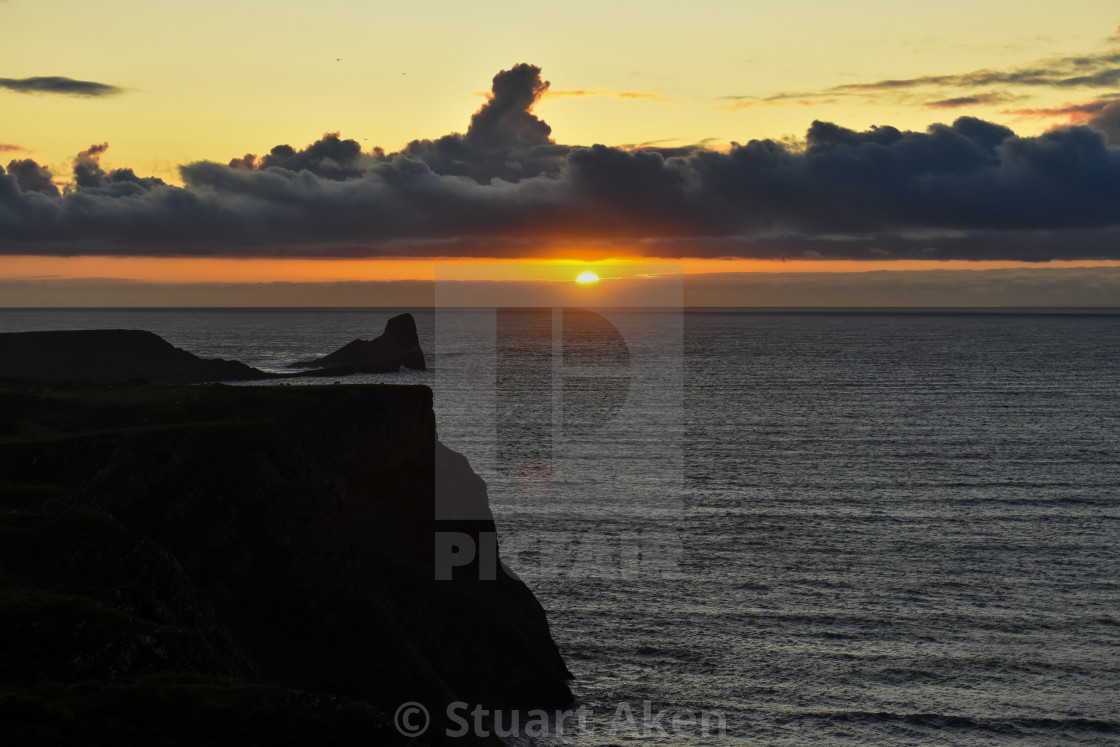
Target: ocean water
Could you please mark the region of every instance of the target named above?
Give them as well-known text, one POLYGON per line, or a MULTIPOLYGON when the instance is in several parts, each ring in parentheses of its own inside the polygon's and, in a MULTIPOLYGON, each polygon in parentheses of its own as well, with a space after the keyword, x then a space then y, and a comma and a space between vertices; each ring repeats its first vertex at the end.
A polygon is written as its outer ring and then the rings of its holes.
MULTIPOLYGON (((572 687, 586 719, 554 739, 510 739, 512 743, 623 744, 1118 744, 1120 736, 1120 314, 1071 312, 866 312, 616 311, 588 312, 414 310, 432 371, 359 377, 364 381, 424 383, 434 387, 440 437, 486 477, 506 563, 529 583, 549 614, 553 634, 575 677, 572 687)), ((267 368, 376 335, 395 310, 0 310, 0 329, 146 328, 199 355, 233 358, 267 368)))

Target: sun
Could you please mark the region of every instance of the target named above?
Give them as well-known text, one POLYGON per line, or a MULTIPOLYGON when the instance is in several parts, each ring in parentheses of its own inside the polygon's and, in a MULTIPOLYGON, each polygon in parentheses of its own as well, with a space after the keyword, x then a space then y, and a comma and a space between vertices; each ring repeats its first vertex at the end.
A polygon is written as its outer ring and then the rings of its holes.
POLYGON ((599 277, 593 272, 588 271, 580 274, 576 277, 576 282, 583 284, 593 283, 599 281, 599 277))

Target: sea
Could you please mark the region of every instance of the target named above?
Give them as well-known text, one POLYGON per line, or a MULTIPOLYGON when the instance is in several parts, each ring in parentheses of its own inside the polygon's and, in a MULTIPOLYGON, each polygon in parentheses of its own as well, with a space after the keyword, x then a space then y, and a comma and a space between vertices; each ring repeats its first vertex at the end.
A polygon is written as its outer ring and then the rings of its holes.
MULTIPOLYGON (((1120 745, 1120 310, 1050 309, 567 309, 412 309, 430 370, 347 377, 346 382, 425 384, 433 388, 440 439, 464 455, 486 480, 504 562, 530 586, 546 610, 554 638, 574 677, 571 712, 549 714, 547 728, 502 735, 512 744, 909 745, 1120 745)), ((146 329, 202 357, 234 358, 270 371, 378 334, 396 309, 0 309, 0 331, 95 328, 146 329)), ((335 381, 311 378, 290 382, 332 386, 335 381)))

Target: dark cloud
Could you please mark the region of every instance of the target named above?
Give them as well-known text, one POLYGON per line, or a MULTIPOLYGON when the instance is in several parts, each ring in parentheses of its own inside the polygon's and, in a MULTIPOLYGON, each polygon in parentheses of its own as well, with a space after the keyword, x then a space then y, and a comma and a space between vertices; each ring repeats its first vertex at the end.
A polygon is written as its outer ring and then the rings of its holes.
POLYGON ((551 127, 530 112, 533 107, 550 86, 550 82, 541 80, 541 69, 537 66, 521 63, 508 70, 500 71, 492 80, 492 91, 486 103, 472 116, 470 125, 464 139, 470 145, 480 148, 501 148, 509 146, 537 146, 551 143, 551 127))
POLYGON ((26 151, 27 149, 17 145, 0 143, 0 152, 13 152, 26 151))
POLYGON ((1083 86, 1090 87, 1115 87, 1120 81, 1120 68, 1112 68, 1114 69, 1105 70, 1089 75, 1072 77, 1062 80, 1056 84, 1063 87, 1083 86))
POLYGON ((995 103, 1006 100, 1007 97, 997 94, 979 94, 969 96, 957 97, 926 102, 924 106, 931 108, 943 109, 960 108, 964 107, 995 103))
POLYGON ((247 154, 242 157, 231 159, 228 165, 231 168, 237 168, 251 170, 256 167, 256 154, 247 154))
POLYGON ((115 197, 138 196, 166 183, 155 177, 138 177, 131 168, 123 168, 105 172, 100 165, 100 157, 109 147, 108 143, 93 145, 78 154, 73 161, 73 174, 76 190, 73 194, 82 196, 74 198, 80 201, 84 197, 115 197))
POLYGON ((846 84, 827 89, 830 94, 840 93, 886 91, 934 86, 973 87, 1000 85, 1037 86, 1064 88, 1080 86, 1089 87, 1112 87, 1120 77, 1120 53, 1111 50, 1094 55, 1061 58, 1044 62, 1034 66, 1003 71, 997 70, 982 70, 959 74, 922 76, 905 79, 887 79, 873 82, 846 84))
POLYGON ((267 155, 262 157, 257 167, 261 169, 276 168, 292 171, 306 171, 326 179, 341 180, 358 176, 361 172, 358 166, 359 158, 362 154, 361 146, 354 140, 342 140, 339 133, 327 133, 319 140, 299 152, 286 145, 275 146, 267 155))
POLYGON ((469 177, 484 184, 496 179, 514 182, 543 173, 557 173, 562 166, 569 149, 555 144, 551 138, 551 127, 532 113, 532 109, 549 87, 549 82, 542 80, 540 67, 522 63, 495 75, 487 101, 471 118, 466 134, 453 133, 435 140, 414 140, 405 147, 403 153, 426 164, 438 174, 469 177))
POLYGON ((1091 112, 1085 122, 1090 127, 1104 134, 1112 145, 1120 146, 1120 101, 1109 101, 1095 111, 1091 112))
POLYGON ((0 78, 0 88, 23 93, 45 93, 86 97, 98 97, 116 95, 124 92, 123 88, 111 85, 90 81, 83 81, 61 76, 48 76, 19 79, 0 78))
POLYGON ((107 144, 95 145, 75 157, 73 183, 61 195, 28 185, 50 183, 49 173, 33 162, 0 176, 0 246, 7 252, 283 256, 531 256, 562 247, 600 245, 653 256, 693 256, 990 259, 1120 258, 1120 149, 1110 147, 1102 133, 1116 126, 1116 112, 1108 105, 1094 110, 1090 126, 1065 127, 1036 137, 1019 137, 1009 128, 967 116, 917 133, 884 126, 858 132, 829 122, 815 121, 801 143, 757 139, 720 152, 697 146, 631 148, 561 146, 531 108, 548 86, 535 66, 519 65, 495 77, 493 95, 473 117, 466 133, 413 142, 397 153, 362 153, 357 143, 332 132, 302 149, 281 144, 262 157, 249 154, 226 163, 196 162, 180 168, 186 187, 174 187, 125 169, 105 170, 99 162, 107 144))
POLYGON ((15 178, 17 185, 22 192, 38 192, 57 197, 60 193, 59 188, 52 182, 50 170, 29 159, 23 160, 12 160, 8 165, 8 173, 15 178))
MULTIPOLYGON (((1120 51, 1112 46, 1090 54, 1042 60, 1032 65, 1006 70, 981 69, 963 73, 936 74, 906 78, 894 78, 845 84, 814 91, 786 91, 767 95, 723 96, 719 99, 739 102, 725 108, 735 109, 756 106, 771 106, 795 101, 805 105, 840 96, 903 98, 923 91, 972 89, 996 87, 1006 89, 1050 88, 1054 89, 1111 88, 1120 84, 1120 51)), ((994 95, 1006 100, 1012 95, 1005 91, 994 95)))
POLYGON ((1103 134, 1112 145, 1120 145, 1120 97, 1115 96, 1081 103, 1069 103, 1055 107, 1033 108, 1006 110, 1002 113, 1034 118, 1060 118, 1065 120, 1064 125, 1085 125, 1103 134))
POLYGON ((100 166, 100 156, 108 147, 108 142, 92 145, 86 150, 80 152, 75 158, 73 164, 73 173, 75 182, 78 187, 84 187, 88 188, 100 186, 104 180, 106 175, 100 166))
MULTIPOLYGON (((1022 116, 1043 118, 1052 117, 1082 117, 1098 113, 1111 103, 1105 99, 1077 104, 1069 103, 1054 107, 1013 109, 1003 110, 1002 113, 1022 116)), ((1083 119, 1070 124, 1080 124, 1083 119)))

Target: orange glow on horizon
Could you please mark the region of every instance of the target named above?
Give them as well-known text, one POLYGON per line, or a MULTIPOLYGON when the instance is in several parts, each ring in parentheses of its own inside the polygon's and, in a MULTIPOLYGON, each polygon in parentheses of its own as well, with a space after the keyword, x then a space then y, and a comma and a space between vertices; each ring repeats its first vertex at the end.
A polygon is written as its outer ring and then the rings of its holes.
POLYGON ((859 260, 801 259, 796 260, 651 258, 628 256, 594 260, 559 258, 499 259, 479 258, 387 259, 295 259, 173 258, 86 256, 72 257, 12 256, 0 258, 0 280, 110 279, 154 283, 321 283, 355 281, 433 281, 438 274, 440 280, 547 280, 571 282, 573 266, 591 273, 596 266, 634 267, 634 276, 678 268, 686 275, 714 273, 798 273, 921 270, 986 270, 990 269, 1120 267, 1118 260, 1055 261, 1046 263, 1009 261, 859 260))

